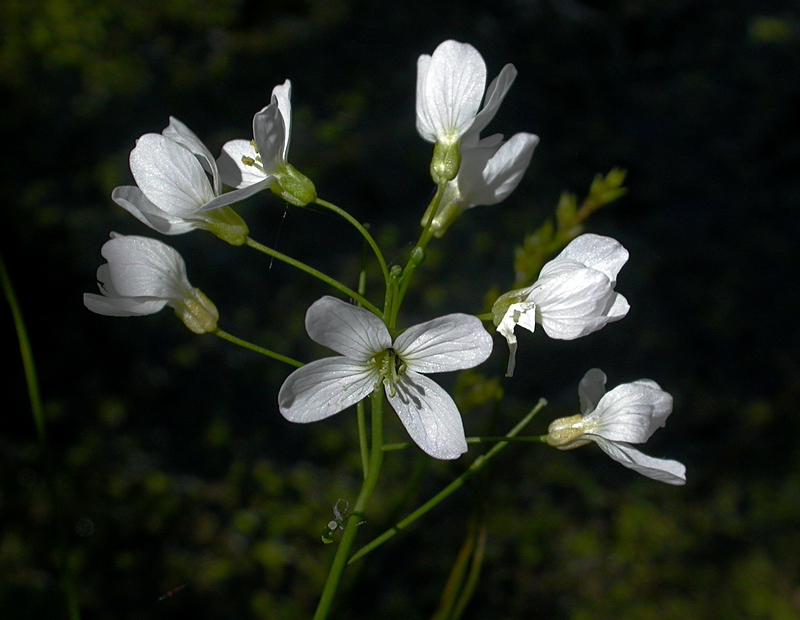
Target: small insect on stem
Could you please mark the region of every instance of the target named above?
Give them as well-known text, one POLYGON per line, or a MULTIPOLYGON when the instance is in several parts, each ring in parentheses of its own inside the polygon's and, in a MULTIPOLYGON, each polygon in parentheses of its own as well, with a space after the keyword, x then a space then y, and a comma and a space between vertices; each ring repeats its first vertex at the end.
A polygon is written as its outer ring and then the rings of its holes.
POLYGON ((321 539, 323 543, 328 544, 333 543, 333 533, 338 529, 344 529, 344 524, 348 517, 349 501, 342 499, 338 499, 333 508, 334 519, 329 522, 322 534, 321 539))

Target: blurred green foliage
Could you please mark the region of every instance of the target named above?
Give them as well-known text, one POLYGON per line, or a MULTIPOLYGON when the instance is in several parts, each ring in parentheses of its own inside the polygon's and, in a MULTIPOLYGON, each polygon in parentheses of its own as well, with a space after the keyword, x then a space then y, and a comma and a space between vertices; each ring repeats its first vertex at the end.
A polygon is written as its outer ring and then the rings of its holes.
MULTIPOLYGON (((593 216, 586 229, 618 238, 632 253, 618 284, 633 306, 626 320, 574 344, 549 342, 539 334, 523 336, 514 381, 467 373, 455 387, 469 435, 505 430, 542 395, 552 402, 532 430, 577 407, 576 383, 590 366, 601 366, 613 384, 648 376, 676 396, 676 412, 646 451, 685 461, 690 483, 680 490, 637 478, 591 447, 566 453, 513 445, 489 469, 425 520, 352 567, 339 618, 415 618, 431 616, 474 513, 489 531, 483 575, 465 618, 800 618, 800 471, 797 444, 800 385, 797 272, 798 262, 800 43, 796 7, 787 2, 688 0, 673 3, 564 1, 424 2, 190 0, 128 3, 103 0, 8 0, 0 5, 0 76, 6 156, 0 188, 7 225, 1 249, 18 292, 40 374, 51 445, 41 453, 30 413, 9 313, 0 312, 7 355, 0 447, 0 617, 68 618, 60 576, 78 599, 82 618, 304 618, 312 611, 334 549, 319 540, 337 499, 353 499, 361 474, 352 414, 305 427, 290 426, 278 415, 274 397, 288 370, 208 336, 195 338, 167 312, 144 319, 112 319, 88 314, 80 294, 91 289, 107 232, 150 234, 107 199, 113 186, 131 183, 126 158, 136 136, 165 127, 170 113, 185 121, 215 152, 226 139, 249 135, 251 119, 275 85, 291 77, 294 89, 293 163, 313 178, 321 194, 368 223, 391 258, 401 262, 430 194, 427 147, 413 131, 415 62, 446 37, 469 41, 484 54, 492 74, 511 61, 521 73, 492 127, 497 131, 534 131, 543 138, 525 181, 504 205, 469 211, 430 252, 402 321, 409 325, 448 310, 480 311, 485 294, 514 285, 514 251, 550 217, 564 190, 582 195, 597 171, 625 168, 627 195, 593 216)), ((303 360, 323 354, 303 334, 302 313, 325 287, 198 232, 169 240, 187 258, 190 279, 219 305, 224 329, 303 360)), ((356 236, 330 216, 260 198, 238 208, 256 237, 354 284, 362 264, 356 236)), ((464 463, 429 463, 409 449, 388 456, 383 480, 409 480, 408 492, 391 483, 382 486, 362 529, 365 543, 463 471, 464 463)), ((506 354, 500 341, 492 360, 501 375, 506 354)), ((398 421, 389 420, 391 441, 406 440, 398 421)))

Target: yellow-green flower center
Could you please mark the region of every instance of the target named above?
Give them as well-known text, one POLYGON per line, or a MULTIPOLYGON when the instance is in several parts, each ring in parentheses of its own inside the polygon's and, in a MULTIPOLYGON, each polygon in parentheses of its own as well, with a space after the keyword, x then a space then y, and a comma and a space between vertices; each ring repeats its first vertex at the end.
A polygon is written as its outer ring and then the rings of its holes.
POLYGON ((382 378, 382 382, 389 392, 390 396, 396 396, 396 390, 395 385, 405 373, 407 367, 395 350, 390 347, 376 355, 370 360, 376 367, 382 378))

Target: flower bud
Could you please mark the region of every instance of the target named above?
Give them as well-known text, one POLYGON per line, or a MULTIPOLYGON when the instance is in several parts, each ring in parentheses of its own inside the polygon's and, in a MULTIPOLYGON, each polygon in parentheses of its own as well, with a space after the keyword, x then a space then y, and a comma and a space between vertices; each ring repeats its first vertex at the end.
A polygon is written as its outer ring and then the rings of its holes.
POLYGON ((174 304, 175 312, 188 328, 195 334, 202 334, 215 331, 219 317, 219 313, 216 307, 207 296, 198 289, 194 289, 192 292, 193 297, 186 297, 182 299, 174 304))
POLYGON ((249 228, 242 218, 231 208, 226 206, 206 213, 206 220, 199 224, 198 227, 206 230, 232 245, 237 246, 243 245, 246 241, 249 232, 249 228))
POLYGON ((276 194, 291 204, 298 206, 305 206, 315 200, 317 196, 316 190, 313 182, 297 170, 290 164, 287 163, 280 172, 276 172, 275 182, 270 185, 270 189, 276 194))
POLYGON ((551 423, 548 429, 548 434, 546 438, 548 445, 564 450, 576 448, 591 442, 589 439, 580 439, 584 435, 583 418, 581 414, 571 416, 562 418, 556 420, 551 423))

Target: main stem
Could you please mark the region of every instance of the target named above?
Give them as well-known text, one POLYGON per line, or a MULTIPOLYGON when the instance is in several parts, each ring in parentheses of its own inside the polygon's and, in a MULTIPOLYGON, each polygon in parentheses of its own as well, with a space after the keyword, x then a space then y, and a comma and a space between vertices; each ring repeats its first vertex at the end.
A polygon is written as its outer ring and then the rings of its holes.
POLYGON ((383 461, 383 425, 384 391, 380 387, 371 394, 372 422, 371 426, 372 434, 372 445, 367 475, 352 512, 349 517, 330 570, 313 620, 321 620, 326 619, 330 611, 344 571, 347 565, 349 556, 355 537, 368 503, 376 487, 383 461))

